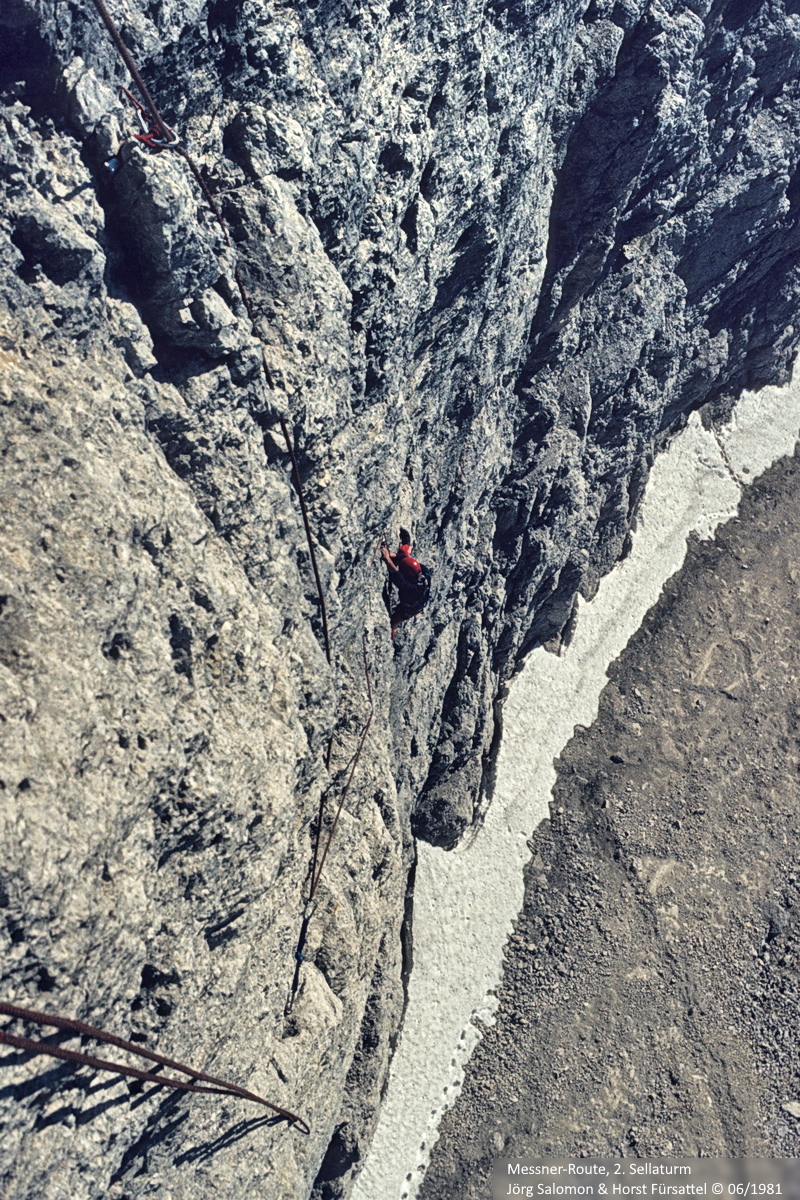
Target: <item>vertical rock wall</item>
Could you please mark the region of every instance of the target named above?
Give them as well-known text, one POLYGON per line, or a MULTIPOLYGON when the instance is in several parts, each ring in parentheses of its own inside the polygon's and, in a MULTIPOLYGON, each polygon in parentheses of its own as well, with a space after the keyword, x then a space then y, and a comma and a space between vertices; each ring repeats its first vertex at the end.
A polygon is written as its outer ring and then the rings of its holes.
POLYGON ((722 408, 739 387, 781 380, 796 347, 799 15, 783 4, 416 3, 122 3, 113 13, 165 116, 183 135, 226 216, 229 246, 181 157, 121 142, 136 116, 116 86, 127 78, 90 1, 11 0, 0 13, 2 314, 3 474, 1 913, 3 998, 82 1016, 258 1089, 311 1121, 312 1138, 262 1124, 239 1103, 152 1097, 22 1056, 3 1062, 1 1178, 9 1196, 280 1195, 332 1200, 344 1194, 368 1138, 402 1011, 403 921, 414 834, 450 845, 474 818, 495 735, 494 702, 525 649, 566 636, 576 590, 588 594, 622 552, 653 453, 691 407, 722 408), (360 655, 364 629, 375 688, 375 719, 330 859, 291 1019, 283 1017, 321 791, 337 796, 368 711, 360 655), (401 522, 412 527, 419 557, 435 568, 431 607, 389 643, 375 545, 401 522), (324 577, 335 653, 331 670, 321 649, 318 605, 278 422, 291 422, 324 577), (234 279, 238 263, 254 305, 251 326, 234 279), (260 338, 276 385, 264 384, 260 338), (329 732, 336 731, 330 774, 324 763, 329 732))

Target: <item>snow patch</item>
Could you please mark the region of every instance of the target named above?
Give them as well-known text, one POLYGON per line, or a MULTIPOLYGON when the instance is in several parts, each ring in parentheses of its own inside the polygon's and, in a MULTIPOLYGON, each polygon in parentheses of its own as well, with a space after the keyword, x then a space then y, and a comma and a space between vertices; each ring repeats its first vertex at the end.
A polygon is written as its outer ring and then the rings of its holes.
POLYGON ((602 582, 592 603, 580 602, 573 639, 560 658, 537 648, 530 654, 505 703, 495 791, 483 825, 457 848, 448 852, 420 842, 414 901, 414 965, 403 1032, 391 1067, 388 1091, 365 1165, 354 1186, 353 1200, 412 1200, 421 1184, 442 1116, 457 1098, 467 1061, 485 1025, 493 1023, 503 965, 502 950, 523 903, 523 868, 530 855, 526 843, 535 827, 547 817, 555 773, 552 763, 572 736, 576 724, 590 725, 595 719, 609 664, 621 653, 670 578, 684 562, 688 534, 710 539, 719 525, 736 514, 743 488, 779 457, 793 452, 800 428, 800 371, 788 386, 742 394, 729 423, 715 433, 704 429, 697 413, 654 464, 634 532, 632 552, 602 582))

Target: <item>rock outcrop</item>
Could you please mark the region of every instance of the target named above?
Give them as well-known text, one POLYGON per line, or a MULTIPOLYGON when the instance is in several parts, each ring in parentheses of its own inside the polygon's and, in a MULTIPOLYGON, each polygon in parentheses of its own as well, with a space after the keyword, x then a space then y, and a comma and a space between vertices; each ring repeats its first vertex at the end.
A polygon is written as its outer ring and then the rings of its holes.
POLYGON ((0 15, 3 467, 2 696, 3 777, 0 876, 3 999, 82 1017, 257 1090, 308 1119, 312 1137, 263 1123, 240 1102, 139 1096, 125 1085, 18 1055, 3 1059, 0 1177, 8 1197, 275 1196, 332 1200, 345 1195, 370 1134, 400 1020, 412 946, 406 914, 414 835, 448 846, 477 818, 489 792, 497 699, 527 649, 567 637, 576 592, 590 593, 624 549, 653 454, 691 408, 721 411, 740 387, 783 381, 797 346, 800 16, 781 4, 558 3, 546 9, 524 0, 280 4, 125 0, 113 13, 168 122, 181 132, 225 218, 227 240, 182 156, 124 140, 137 118, 117 86, 129 82, 91 1, 7 0, 0 15), (361 633, 366 632, 376 714, 325 872, 293 1010, 285 1012, 321 794, 333 810, 368 713, 361 633), (375 546, 402 521, 435 574, 431 606, 389 641, 375 546), (291 426, 326 591, 334 663, 323 654, 319 609, 280 421, 291 426))

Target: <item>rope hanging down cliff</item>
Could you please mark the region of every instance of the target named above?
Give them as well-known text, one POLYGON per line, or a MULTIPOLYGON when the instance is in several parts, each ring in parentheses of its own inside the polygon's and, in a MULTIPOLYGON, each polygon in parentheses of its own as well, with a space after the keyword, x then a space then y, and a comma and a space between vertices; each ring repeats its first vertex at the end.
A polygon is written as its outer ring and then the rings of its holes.
POLYGON ((354 775, 359 762, 374 715, 374 704, 366 648, 366 633, 362 631, 362 653, 369 708, 368 716, 352 761, 348 777, 341 794, 339 804, 321 856, 320 851, 325 810, 326 790, 321 793, 311 869, 309 893, 305 908, 295 955, 295 966, 293 978, 285 1010, 286 1015, 290 1013, 299 984, 300 968, 304 960, 303 955, 310 922, 316 908, 315 898, 325 864, 354 775))
MULTIPOLYGON (((146 111, 150 117, 150 124, 137 139, 154 150, 168 149, 179 153, 186 161, 221 229, 227 246, 232 247, 230 232, 221 210, 202 177, 199 168, 174 132, 164 121, 103 0, 92 0, 142 97, 144 107, 123 88, 139 112, 146 111)), ((374 705, 366 649, 366 635, 362 632, 362 648, 369 712, 325 845, 320 856, 326 794, 324 790, 321 797, 313 853, 309 894, 305 908, 295 958, 295 969, 286 1010, 290 1012, 299 983, 299 975, 308 928, 315 908, 315 897, 327 858, 374 715, 374 705)), ((303 520, 318 595, 327 661, 332 664, 326 604, 296 455, 285 417, 280 415, 280 424, 292 464, 293 477, 303 520)), ((252 304, 237 265, 235 269, 235 279, 245 308, 255 327, 252 304)), ((264 346, 260 343, 261 355, 265 378, 270 388, 274 388, 274 383, 266 358, 264 346)), ((330 764, 332 737, 326 755, 326 766, 330 764)))
MULTIPOLYGON (((232 248, 232 238, 223 214, 215 198, 202 177, 199 167, 170 126, 165 122, 114 21, 103 0, 91 0, 106 27, 144 102, 142 107, 127 90, 123 89, 140 111, 144 107, 151 120, 150 131, 138 139, 153 149, 167 149, 179 154, 186 162, 221 229, 227 246, 232 248)), ((298 496, 318 598, 326 657, 330 666, 332 661, 326 603, 295 450, 285 418, 279 415, 280 425, 292 465, 293 482, 298 496)), ((253 306, 237 263, 234 269, 234 278, 247 314, 256 329, 253 306)), ((274 391, 274 381, 266 359, 263 343, 259 343, 265 379, 269 388, 274 391)))

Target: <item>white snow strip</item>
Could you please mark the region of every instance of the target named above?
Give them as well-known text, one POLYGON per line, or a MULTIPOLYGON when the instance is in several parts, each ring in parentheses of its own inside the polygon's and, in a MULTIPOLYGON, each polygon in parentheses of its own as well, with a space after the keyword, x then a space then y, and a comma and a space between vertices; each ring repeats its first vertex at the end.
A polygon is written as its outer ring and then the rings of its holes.
POLYGON ((800 427, 800 369, 789 386, 742 394, 728 427, 716 435, 704 430, 697 414, 653 466, 634 537, 632 553, 604 579, 592 603, 581 602, 572 642, 560 658, 537 648, 529 656, 506 701, 495 792, 484 824, 473 837, 449 853, 420 842, 413 916, 414 959, 407 1011, 375 1137, 352 1194, 353 1200, 403 1200, 417 1195, 442 1116, 455 1100, 463 1080, 464 1066, 480 1036, 480 1023, 492 1024, 497 1005, 495 990, 503 972, 502 948, 523 903, 523 866, 530 857, 525 841, 547 815, 555 774, 553 762, 571 737, 576 724, 589 725, 595 719, 608 665, 620 654, 671 576, 683 564, 689 532, 710 539, 718 525, 735 515, 742 492, 739 481, 750 482, 777 458, 793 451, 800 427))

